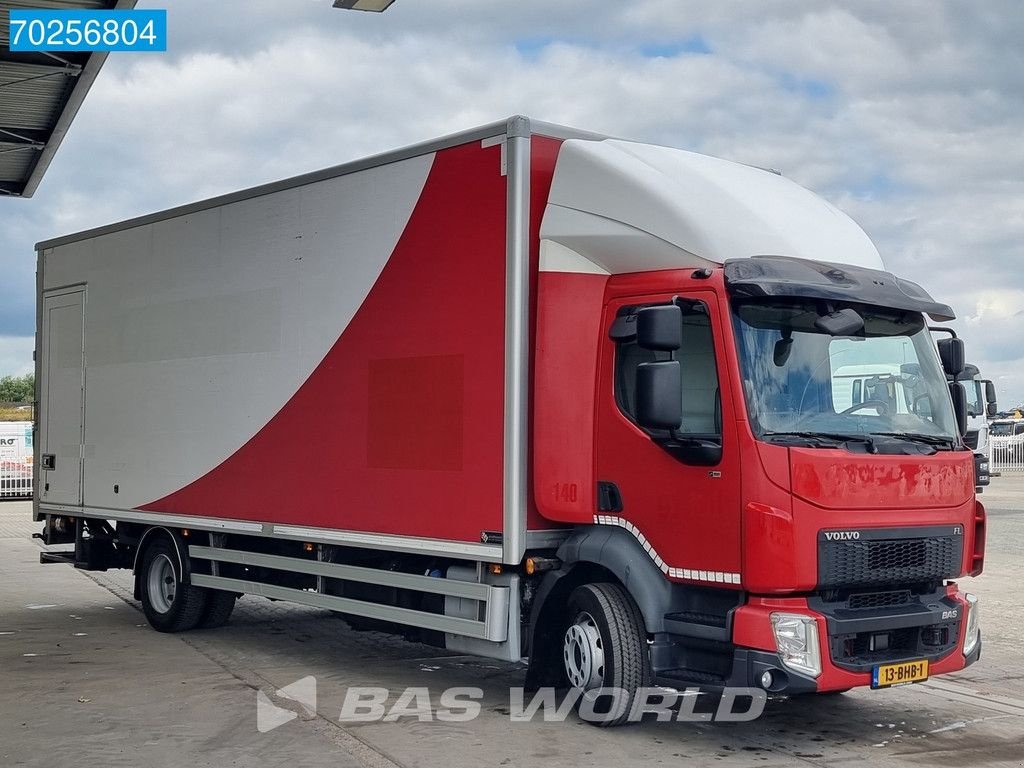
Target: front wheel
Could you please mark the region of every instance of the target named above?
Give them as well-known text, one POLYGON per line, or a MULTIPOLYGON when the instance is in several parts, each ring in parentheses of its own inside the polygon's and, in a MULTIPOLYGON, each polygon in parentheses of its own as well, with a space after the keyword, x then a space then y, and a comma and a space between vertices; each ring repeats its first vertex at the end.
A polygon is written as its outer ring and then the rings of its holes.
POLYGON ((144 614, 152 627, 160 632, 178 632, 192 629, 199 624, 206 606, 207 594, 205 590, 183 582, 177 552, 171 543, 164 538, 150 544, 144 552, 140 575, 140 590, 144 614))
MULTIPOLYGON (((587 719, 603 727, 619 725, 628 721, 638 691, 650 685, 651 675, 645 627, 639 610, 629 595, 620 585, 609 583, 583 584, 571 593, 568 604, 570 621, 563 638, 563 660, 567 679, 572 687, 584 690, 584 696, 594 696, 603 688, 610 699, 608 712, 595 712, 596 717, 587 719)), ((581 700, 581 712, 585 706, 581 700)))

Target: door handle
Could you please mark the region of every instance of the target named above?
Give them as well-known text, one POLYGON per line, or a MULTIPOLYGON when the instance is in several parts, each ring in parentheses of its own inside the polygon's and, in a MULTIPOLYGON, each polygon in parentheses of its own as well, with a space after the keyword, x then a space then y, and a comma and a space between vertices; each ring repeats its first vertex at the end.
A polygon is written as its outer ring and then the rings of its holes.
POLYGON ((615 483, 606 481, 598 481, 598 512, 604 512, 619 513, 623 511, 623 507, 621 494, 615 483))

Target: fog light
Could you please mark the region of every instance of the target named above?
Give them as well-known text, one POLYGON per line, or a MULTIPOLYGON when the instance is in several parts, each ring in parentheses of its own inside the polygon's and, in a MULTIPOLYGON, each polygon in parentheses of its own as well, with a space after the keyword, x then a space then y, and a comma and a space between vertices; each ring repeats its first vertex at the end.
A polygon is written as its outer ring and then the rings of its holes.
POLYGON ((967 619, 967 625, 963 645, 963 654, 966 656, 970 655, 976 648, 980 639, 980 618, 979 613, 978 598, 972 594, 969 593, 964 596, 968 606, 967 619))
POLYGON ((790 669, 817 678, 821 673, 821 662, 818 637, 817 621, 812 617, 798 614, 772 613, 770 617, 778 653, 783 664, 790 669))
POLYGON ((774 682, 774 678, 773 673, 769 670, 765 670, 762 674, 760 678, 760 683, 762 688, 766 690, 770 689, 774 682))

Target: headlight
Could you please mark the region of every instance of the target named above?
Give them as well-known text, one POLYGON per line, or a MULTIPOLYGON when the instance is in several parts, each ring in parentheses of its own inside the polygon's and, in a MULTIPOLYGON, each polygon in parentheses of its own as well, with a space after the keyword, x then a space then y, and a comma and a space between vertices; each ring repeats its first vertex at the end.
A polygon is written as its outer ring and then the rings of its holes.
POLYGON ((968 606, 967 613, 967 626, 963 646, 963 654, 966 656, 971 654, 976 648, 980 639, 980 623, 978 599, 975 595, 969 593, 964 596, 968 606))
POLYGON ((812 617, 796 614, 772 613, 770 617, 778 653, 784 665, 793 670, 817 678, 821 673, 821 662, 818 637, 817 621, 812 617))

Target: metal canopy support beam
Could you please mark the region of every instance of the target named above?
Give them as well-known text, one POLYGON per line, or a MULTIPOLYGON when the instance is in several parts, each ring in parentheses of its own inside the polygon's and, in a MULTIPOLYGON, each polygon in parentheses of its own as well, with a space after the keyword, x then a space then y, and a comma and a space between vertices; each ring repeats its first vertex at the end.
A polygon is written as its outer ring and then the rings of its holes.
POLYGON ((11 143, 0 140, 0 154, 4 154, 12 152, 31 150, 38 151, 42 150, 44 146, 21 143, 11 143))
POLYGON ((0 127, 0 144, 28 146, 41 149, 45 144, 45 136, 45 132, 36 130, 26 129, 15 129, 4 127, 0 127))
POLYGON ((30 77, 20 78, 13 82, 20 82, 24 80, 32 79, 36 76, 47 76, 55 74, 64 73, 77 75, 82 71, 83 67, 79 65, 65 60, 55 55, 47 54, 47 59, 42 61, 30 62, 19 60, 11 60, 0 56, 0 62, 3 66, 4 72, 16 72, 20 69, 29 70, 37 74, 30 77), (41 70, 53 70, 39 74, 41 70))
POLYGON ((384 12, 395 0, 335 0, 333 7, 343 9, 377 12, 384 12))

